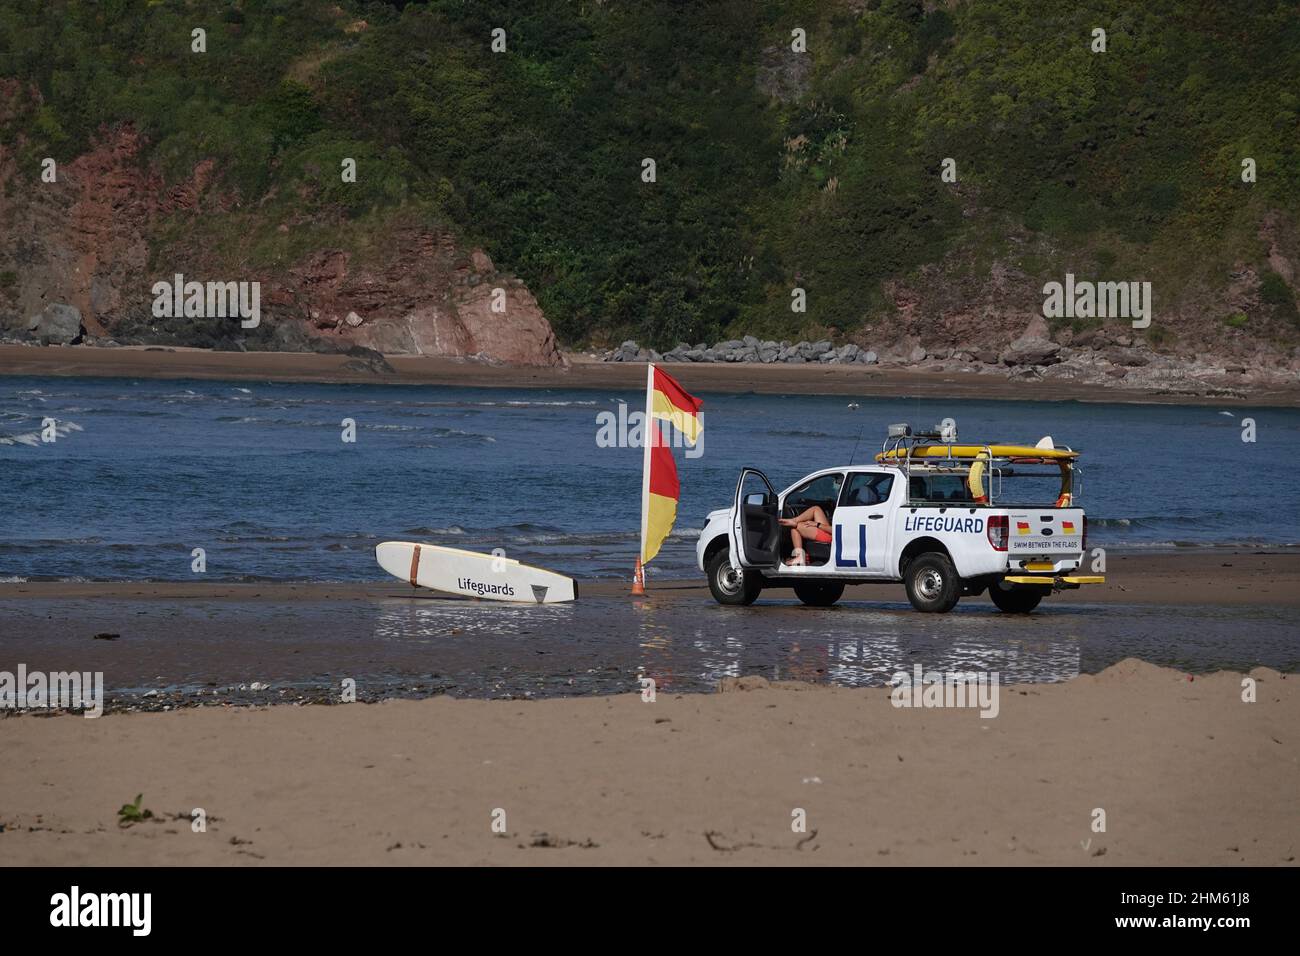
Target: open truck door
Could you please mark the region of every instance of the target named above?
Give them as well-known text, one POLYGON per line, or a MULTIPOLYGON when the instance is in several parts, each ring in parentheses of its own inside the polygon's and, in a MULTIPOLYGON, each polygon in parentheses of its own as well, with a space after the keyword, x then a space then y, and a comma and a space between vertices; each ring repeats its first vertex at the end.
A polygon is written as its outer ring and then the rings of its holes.
POLYGON ((763 472, 753 468, 744 468, 740 474, 734 499, 730 535, 731 553, 742 568, 775 568, 779 565, 780 533, 778 496, 763 472))

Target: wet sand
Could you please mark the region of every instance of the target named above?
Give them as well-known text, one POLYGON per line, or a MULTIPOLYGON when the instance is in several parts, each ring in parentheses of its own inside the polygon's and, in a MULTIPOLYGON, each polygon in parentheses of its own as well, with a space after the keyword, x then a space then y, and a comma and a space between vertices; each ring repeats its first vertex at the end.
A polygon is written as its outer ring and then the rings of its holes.
POLYGON ((1197 678, 1127 660, 1099 674, 1053 685, 1001 687, 999 715, 982 719, 976 709, 895 709, 886 690, 828 688, 750 678, 724 683, 725 693, 532 702, 435 699, 363 705, 190 710, 178 713, 0 719, 0 738, 10 769, 0 780, 0 857, 8 864, 465 864, 582 865, 699 864, 1294 865, 1300 845, 1294 797, 1300 790, 1300 694, 1296 679, 1257 669, 1257 702, 1242 702, 1242 675, 1223 673, 1197 678), (141 792, 154 820, 119 829, 115 811, 141 792), (193 808, 206 812, 207 832, 191 831, 193 808), (1093 830, 1097 808, 1105 811, 1105 833, 1093 830), (791 829, 799 810, 807 821, 803 833, 791 829), (491 829, 504 812, 504 833, 491 829))
MULTIPOLYGON (((1300 550, 1250 551, 1227 548, 1183 553, 1123 553, 1107 555, 1106 583, 1056 594, 1043 604, 1133 604, 1300 607, 1300 550)), ((390 579, 366 583, 331 583, 109 582, 0 582, 0 601, 24 598, 48 600, 92 599, 168 600, 208 600, 287 603, 329 601, 359 601, 412 596, 412 588, 390 579)), ((647 600, 667 602, 711 599, 702 575, 694 580, 656 580, 651 573, 647 600)), ((905 599, 902 584, 883 583, 849 587, 846 600, 892 603, 905 599)), ((581 597, 616 597, 629 594, 630 583, 599 580, 579 582, 581 597)), ((474 604, 471 599, 419 590, 419 595, 474 604)), ((764 596, 789 597, 789 589, 773 589, 764 596)), ((990 603, 987 596, 963 599, 963 603, 990 603)))
MULTIPOLYGON (((277 352, 219 352, 189 348, 166 349, 138 347, 101 348, 85 346, 35 347, 4 345, 0 347, 0 374, 35 376, 92 376, 145 378, 430 385, 473 387, 636 390, 644 387, 645 364, 603 363, 575 354, 566 368, 539 368, 491 365, 425 356, 386 356, 396 372, 388 375, 345 369, 349 356, 277 352)), ((1300 388, 1232 387, 1229 393, 1189 394, 1055 381, 1012 381, 1000 375, 860 366, 770 365, 702 363, 675 366, 694 392, 839 395, 1027 400, 1064 400, 1230 406, 1243 405, 1300 406, 1300 388)))
POLYGON ((38 583, 0 585, 0 670, 102 672, 108 712, 164 711, 178 708, 339 702, 345 682, 362 702, 443 695, 476 699, 530 699, 616 695, 637 689, 646 675, 670 693, 710 693, 721 678, 755 675, 848 687, 880 687, 919 661, 929 669, 997 671, 1004 682, 1052 683, 1096 672, 1130 657, 1199 674, 1266 666, 1290 673, 1300 669, 1299 555, 1215 554, 1114 557, 1110 585, 1050 596, 1032 615, 1003 615, 985 598, 967 598, 949 615, 923 615, 912 610, 898 584, 849 588, 835 608, 805 608, 788 589, 768 589, 753 608, 720 607, 698 581, 651 582, 648 598, 633 600, 623 582, 584 582, 578 603, 539 605, 479 601, 389 582, 346 584, 238 583, 38 583))

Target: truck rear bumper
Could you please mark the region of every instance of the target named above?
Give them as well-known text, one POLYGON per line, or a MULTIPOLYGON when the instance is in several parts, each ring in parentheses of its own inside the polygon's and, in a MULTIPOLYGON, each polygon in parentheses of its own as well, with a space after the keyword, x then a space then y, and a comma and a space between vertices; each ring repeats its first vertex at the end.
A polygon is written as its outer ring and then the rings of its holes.
POLYGON ((1002 579, 1009 583, 1034 586, 1048 587, 1058 590, 1076 588, 1084 584, 1095 584, 1104 583, 1106 577, 1099 575, 1007 575, 1002 579))

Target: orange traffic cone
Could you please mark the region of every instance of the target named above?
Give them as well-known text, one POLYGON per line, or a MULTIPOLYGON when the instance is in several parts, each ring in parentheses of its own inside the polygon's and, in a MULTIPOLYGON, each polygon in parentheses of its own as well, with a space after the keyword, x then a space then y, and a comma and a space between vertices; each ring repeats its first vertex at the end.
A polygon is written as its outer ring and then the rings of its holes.
POLYGON ((631 596, 645 596, 644 579, 644 569, 638 556, 635 566, 634 577, 631 592, 631 596))

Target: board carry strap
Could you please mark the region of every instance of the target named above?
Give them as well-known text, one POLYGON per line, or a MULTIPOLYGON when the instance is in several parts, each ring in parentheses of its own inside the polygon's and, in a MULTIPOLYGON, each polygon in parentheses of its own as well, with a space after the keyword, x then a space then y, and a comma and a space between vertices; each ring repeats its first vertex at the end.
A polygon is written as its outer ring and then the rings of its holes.
POLYGON ((421 546, 417 543, 413 548, 412 559, 410 569, 409 580, 412 587, 417 587, 417 579, 420 560, 421 546))

